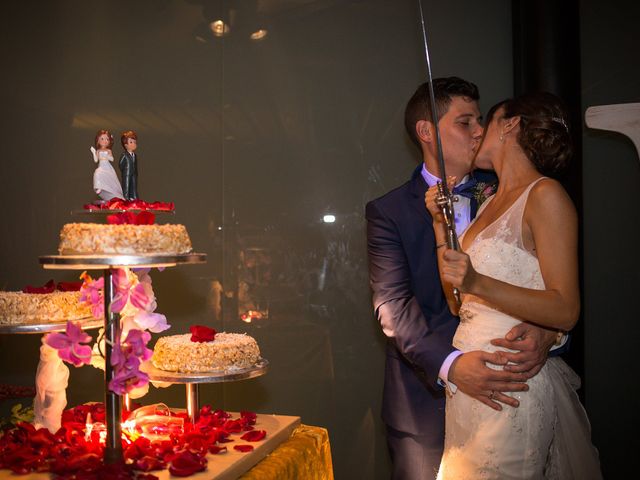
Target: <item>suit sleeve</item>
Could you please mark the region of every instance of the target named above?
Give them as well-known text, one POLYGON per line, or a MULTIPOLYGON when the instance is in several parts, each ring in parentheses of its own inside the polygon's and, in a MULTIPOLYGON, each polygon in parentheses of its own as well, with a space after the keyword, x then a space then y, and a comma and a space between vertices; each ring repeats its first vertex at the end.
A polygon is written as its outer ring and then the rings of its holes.
POLYGON ((123 190, 125 197, 129 197, 131 178, 131 163, 124 152, 119 161, 119 166, 120 166, 123 190))
MULTIPOLYGON (((372 290, 374 312, 386 336, 394 342, 397 349, 414 368, 425 375, 428 382, 435 388, 442 388, 437 382, 439 370, 446 357, 453 351, 452 340, 457 324, 456 319, 447 308, 432 318, 426 318, 414 294, 411 284, 411 270, 397 228, 374 203, 368 203, 366 211, 370 285, 372 290)), ((425 280, 440 292, 441 286, 438 278, 425 280)))

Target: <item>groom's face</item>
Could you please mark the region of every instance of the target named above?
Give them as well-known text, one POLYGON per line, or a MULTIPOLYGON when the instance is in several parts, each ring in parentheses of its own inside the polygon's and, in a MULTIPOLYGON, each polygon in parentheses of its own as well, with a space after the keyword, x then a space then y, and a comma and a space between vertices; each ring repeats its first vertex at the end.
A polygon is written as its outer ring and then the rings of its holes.
POLYGON ((439 121, 443 153, 447 168, 456 171, 470 172, 473 161, 481 140, 483 132, 482 119, 477 102, 467 97, 456 96, 452 98, 448 111, 439 121))

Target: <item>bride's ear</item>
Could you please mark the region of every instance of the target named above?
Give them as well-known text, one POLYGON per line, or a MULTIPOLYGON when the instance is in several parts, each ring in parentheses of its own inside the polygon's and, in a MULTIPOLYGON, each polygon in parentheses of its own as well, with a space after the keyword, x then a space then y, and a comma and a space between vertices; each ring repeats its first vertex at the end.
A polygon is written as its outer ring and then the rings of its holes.
POLYGON ((521 117, 519 116, 515 116, 504 120, 503 129, 503 134, 508 134, 518 126, 519 126, 521 117))

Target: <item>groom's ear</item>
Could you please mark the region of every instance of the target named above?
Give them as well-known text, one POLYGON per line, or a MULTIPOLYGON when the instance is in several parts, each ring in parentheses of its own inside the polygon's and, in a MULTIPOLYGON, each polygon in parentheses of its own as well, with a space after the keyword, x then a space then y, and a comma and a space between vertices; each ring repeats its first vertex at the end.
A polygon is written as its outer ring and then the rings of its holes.
POLYGON ((433 132, 433 125, 431 122, 424 120, 419 120, 416 124, 415 128, 417 137, 424 143, 431 143, 434 137, 433 132))

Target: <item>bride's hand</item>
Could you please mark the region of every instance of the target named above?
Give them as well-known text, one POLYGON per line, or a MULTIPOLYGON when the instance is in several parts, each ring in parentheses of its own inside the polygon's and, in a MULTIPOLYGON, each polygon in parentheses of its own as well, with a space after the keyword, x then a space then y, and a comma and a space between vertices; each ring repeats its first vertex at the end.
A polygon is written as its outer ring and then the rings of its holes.
MULTIPOLYGON (((430 213, 434 221, 440 222, 443 220, 441 211, 440 207, 436 204, 436 198, 438 194, 438 189, 437 185, 433 185, 435 186, 429 188, 425 194, 425 203, 426 207, 430 213)), ((456 180, 456 176, 448 176, 447 183, 451 190, 455 184, 456 180)))
POLYGON ((443 257, 441 274, 444 281, 448 282, 454 287, 463 292, 471 292, 477 280, 479 275, 474 269, 469 256, 465 253, 447 249, 444 253, 443 257))

